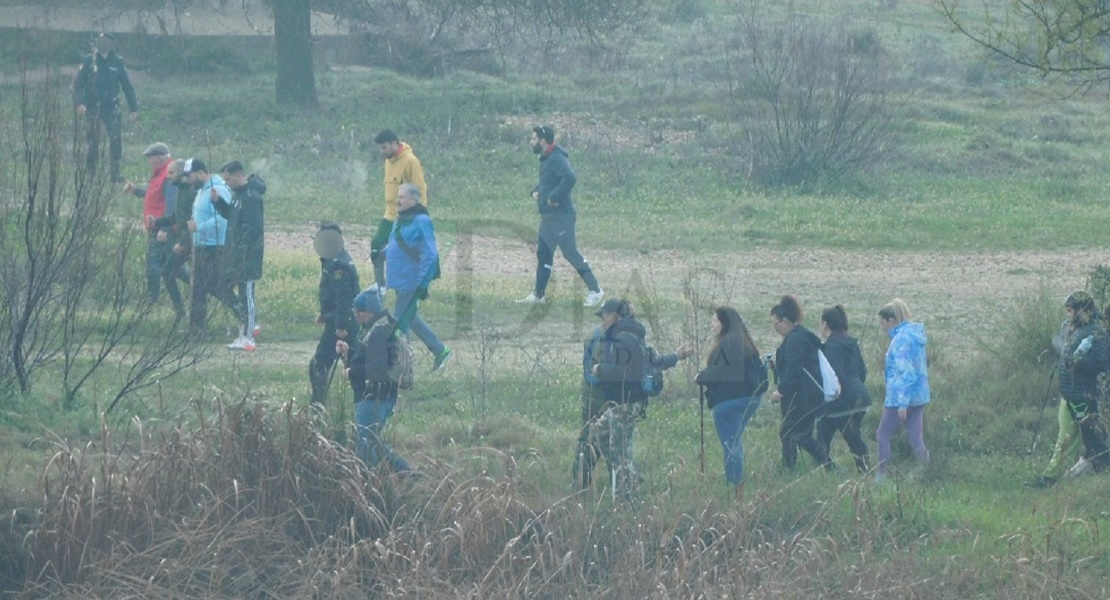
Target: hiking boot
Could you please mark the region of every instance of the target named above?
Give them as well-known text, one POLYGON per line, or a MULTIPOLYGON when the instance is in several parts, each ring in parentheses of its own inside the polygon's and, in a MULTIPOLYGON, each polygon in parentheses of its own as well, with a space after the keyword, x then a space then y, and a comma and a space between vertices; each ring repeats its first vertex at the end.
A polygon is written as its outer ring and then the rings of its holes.
POLYGON ((1071 480, 1091 473, 1095 470, 1093 464, 1085 458, 1080 458, 1066 473, 1063 478, 1066 480, 1071 480))
POLYGON ((599 289, 598 291, 591 291, 586 295, 583 306, 588 307, 595 307, 601 304, 604 297, 604 291, 599 289))
POLYGON ((444 349, 440 354, 436 356, 432 369, 432 373, 438 371, 444 368, 449 361, 452 355, 452 350, 448 347, 444 345, 444 349))
POLYGON ((1056 478, 1041 475, 1031 481, 1027 481, 1023 484, 1026 488, 1035 489, 1045 489, 1053 487, 1056 482, 1056 478))
POLYGON ((516 303, 523 304, 529 304, 534 305, 545 304, 545 297, 537 297, 534 292, 524 298, 516 301, 516 303))

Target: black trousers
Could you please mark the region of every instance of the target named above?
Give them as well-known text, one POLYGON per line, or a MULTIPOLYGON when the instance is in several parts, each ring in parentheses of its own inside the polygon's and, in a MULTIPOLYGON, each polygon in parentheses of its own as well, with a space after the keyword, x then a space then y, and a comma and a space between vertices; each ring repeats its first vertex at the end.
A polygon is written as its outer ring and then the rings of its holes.
POLYGON ((836 433, 840 433, 847 444, 853 456, 857 470, 861 473, 867 473, 869 469, 868 447, 861 434, 861 424, 866 411, 860 411, 846 415, 833 417, 825 416, 818 420, 816 424, 817 440, 824 446, 826 454, 830 451, 831 443, 836 433))
POLYGON ((208 296, 212 296, 226 305, 239 320, 238 302, 222 271, 220 263, 222 247, 216 246, 197 246, 194 250, 194 262, 192 276, 192 287, 190 313, 190 326, 195 329, 204 329, 207 319, 208 296))
POLYGON ((1078 427, 1085 447, 1084 458, 1091 462, 1097 471, 1101 471, 1110 465, 1110 450, 1107 445, 1107 434, 1100 417, 1097 397, 1089 397, 1077 400, 1066 399, 1069 412, 1078 427))
POLYGON ((831 468, 827 448, 816 440, 814 436, 814 428, 816 420, 821 416, 824 407, 820 404, 815 404, 784 397, 780 404, 782 419, 779 434, 782 447, 782 456, 784 465, 790 469, 796 465, 799 446, 813 457, 815 461, 827 468, 831 468))
POLYGON ((120 173, 120 165, 122 154, 122 131, 121 112, 117 101, 97 107, 89 107, 86 113, 88 153, 86 159, 87 168, 91 172, 95 172, 99 159, 99 145, 102 126, 107 133, 109 140, 109 154, 112 178, 117 178, 120 173))

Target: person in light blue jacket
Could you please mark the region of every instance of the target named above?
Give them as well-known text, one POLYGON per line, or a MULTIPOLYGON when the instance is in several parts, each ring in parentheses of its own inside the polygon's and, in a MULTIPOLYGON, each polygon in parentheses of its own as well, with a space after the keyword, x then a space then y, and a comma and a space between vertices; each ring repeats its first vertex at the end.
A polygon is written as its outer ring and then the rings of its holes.
POLYGON ((930 393, 926 353, 927 340, 923 323, 911 322, 911 310, 902 299, 894 299, 879 310, 880 325, 892 338, 886 355, 885 368, 886 393, 883 412, 877 433, 878 459, 876 481, 886 477, 890 459, 892 436, 905 424, 909 443, 918 461, 926 464, 929 459, 929 453, 924 442, 924 408, 930 401, 930 393))
POLYGON ((218 175, 210 173, 205 163, 199 157, 186 160, 184 172, 188 182, 198 189, 194 200, 191 219, 188 223, 188 228, 192 235, 194 253, 193 260, 190 324, 194 330, 204 329, 206 323, 208 295, 212 295, 224 303, 239 317, 238 305, 221 265, 228 257, 221 256, 227 237, 228 222, 217 210, 214 199, 221 199, 229 204, 231 200, 231 191, 218 175))
POLYGON ((400 185, 397 194, 398 214, 385 249, 386 257, 386 287, 396 291, 395 314, 399 320, 398 330, 406 334, 410 327, 434 356, 433 372, 444 367, 451 356, 452 350, 442 342, 417 313, 419 301, 428 298, 428 289, 432 281, 439 277, 439 263, 434 228, 426 207, 420 203, 421 191, 416 185, 406 183, 400 185))

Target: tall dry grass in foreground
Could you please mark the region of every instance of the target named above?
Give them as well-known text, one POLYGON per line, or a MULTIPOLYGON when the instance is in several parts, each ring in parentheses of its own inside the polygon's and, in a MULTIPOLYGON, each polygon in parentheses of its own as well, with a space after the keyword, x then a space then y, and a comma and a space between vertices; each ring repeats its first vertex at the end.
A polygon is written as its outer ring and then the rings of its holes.
MULTIPOLYGON (((950 556, 949 548, 978 546, 978 534, 970 530, 916 526, 898 518, 899 510, 915 511, 914 498, 888 488, 884 495, 863 482, 846 482, 788 527, 771 527, 770 511, 793 491, 790 485, 724 507, 711 503, 692 513, 652 504, 613 506, 603 494, 585 493, 552 500, 527 496, 511 457, 502 453, 507 475, 469 474, 426 458, 423 477, 402 479, 367 469, 349 450, 322 437, 322 418, 305 411, 278 410, 250 400, 196 407, 196 423, 158 432, 141 430, 135 444, 117 444, 106 426, 98 443, 74 449, 61 444, 43 474, 41 513, 22 539, 24 598, 350 598, 381 597, 442 598, 1030 598, 1105 598, 1105 585, 1082 570, 1093 557, 1059 554, 1030 536, 1015 535, 995 557, 950 556)), ((19 541, 14 524, 6 537, 9 553, 19 541)), ((488 457, 493 449, 469 449, 488 457)))

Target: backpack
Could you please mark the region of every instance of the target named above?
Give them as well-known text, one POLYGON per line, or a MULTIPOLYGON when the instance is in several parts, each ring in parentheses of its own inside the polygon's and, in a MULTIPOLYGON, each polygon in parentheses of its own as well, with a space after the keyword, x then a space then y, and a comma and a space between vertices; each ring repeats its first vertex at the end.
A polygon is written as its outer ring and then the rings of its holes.
POLYGON ((409 390, 413 388, 414 381, 413 352, 407 336, 396 331, 390 342, 389 355, 389 367, 387 371, 387 375, 391 381, 397 383, 399 389, 409 390))
POLYGON ((820 382, 804 368, 802 369, 815 385, 822 391, 825 402, 831 402, 835 400, 839 397, 841 390, 840 382, 834 370, 821 349, 817 349, 818 359, 821 378, 820 382))
POLYGON ((641 343, 641 348, 643 355, 644 364, 642 380, 642 391, 649 397, 661 395, 664 383, 664 376, 662 367, 660 365, 661 359, 656 350, 645 343, 641 343))
POLYGON ((372 333, 379 327, 387 328, 391 333, 386 351, 388 360, 388 366, 386 370, 386 375, 390 382, 396 383, 399 389, 412 389, 414 382, 414 356, 407 336, 397 331, 397 321, 390 316, 377 321, 362 338, 364 344, 369 342, 372 333))

